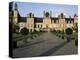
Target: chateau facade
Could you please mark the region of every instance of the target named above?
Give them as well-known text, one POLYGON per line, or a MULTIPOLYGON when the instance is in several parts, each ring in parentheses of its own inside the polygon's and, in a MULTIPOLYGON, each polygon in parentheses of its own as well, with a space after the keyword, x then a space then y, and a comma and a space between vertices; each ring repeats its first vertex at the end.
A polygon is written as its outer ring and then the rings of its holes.
POLYGON ((73 17, 69 16, 69 18, 66 18, 64 14, 65 13, 61 13, 57 16, 59 17, 52 17, 52 11, 43 11, 43 17, 34 17, 35 12, 34 14, 32 13, 31 12, 26 15, 26 17, 21 17, 18 10, 17 4, 15 4, 15 9, 11 11, 9 11, 9 19, 12 23, 13 21, 13 24, 15 24, 19 26, 20 28, 20 30, 25 27, 30 30, 29 31, 29 32, 33 32, 34 30, 41 31, 39 30, 45 31, 49 31, 47 32, 56 30, 65 31, 65 29, 70 28, 76 28, 78 24, 78 17, 75 13, 73 17))

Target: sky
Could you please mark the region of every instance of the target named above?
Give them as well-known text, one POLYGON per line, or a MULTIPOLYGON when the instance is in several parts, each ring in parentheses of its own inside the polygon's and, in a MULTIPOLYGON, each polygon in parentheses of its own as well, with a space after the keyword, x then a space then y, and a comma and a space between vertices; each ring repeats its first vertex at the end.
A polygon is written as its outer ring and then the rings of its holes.
MULTIPOLYGON (((24 2, 14 2, 14 4, 16 3, 18 7, 19 14, 23 17, 27 17, 27 14, 31 12, 33 13, 35 17, 43 17, 43 12, 44 10, 48 12, 52 11, 52 17, 56 17, 61 13, 62 13, 67 17, 71 16, 72 18, 76 12, 77 15, 78 13, 78 6, 76 5, 70 5, 56 4, 52 4, 42 3, 38 3, 24 2)), ((12 6, 15 8, 14 5, 12 6)))

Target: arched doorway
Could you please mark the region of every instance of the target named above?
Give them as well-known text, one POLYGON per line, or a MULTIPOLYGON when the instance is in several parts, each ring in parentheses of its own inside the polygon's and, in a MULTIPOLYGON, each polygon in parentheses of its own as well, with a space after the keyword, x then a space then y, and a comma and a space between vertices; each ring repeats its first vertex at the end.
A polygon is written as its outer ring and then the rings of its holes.
POLYGON ((46 24, 46 31, 49 32, 50 32, 50 29, 48 24, 46 24))

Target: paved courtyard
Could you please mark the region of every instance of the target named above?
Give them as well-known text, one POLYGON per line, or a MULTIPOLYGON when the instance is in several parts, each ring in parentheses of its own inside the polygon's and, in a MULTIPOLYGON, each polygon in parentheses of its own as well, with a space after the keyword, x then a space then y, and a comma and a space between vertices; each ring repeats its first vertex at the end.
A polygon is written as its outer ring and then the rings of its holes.
MULTIPOLYGON (((74 40, 70 41, 70 42, 66 42, 66 39, 63 40, 63 39, 62 39, 54 35, 54 34, 51 33, 45 33, 41 35, 38 38, 35 39, 35 41, 37 41, 36 43, 35 42, 31 44, 22 47, 24 47, 18 48, 13 50, 13 57, 39 57, 39 56, 54 56, 55 55, 77 54, 77 50, 79 49, 75 46, 75 44, 74 44, 74 40)), ((34 39, 33 40, 34 40, 34 39)))

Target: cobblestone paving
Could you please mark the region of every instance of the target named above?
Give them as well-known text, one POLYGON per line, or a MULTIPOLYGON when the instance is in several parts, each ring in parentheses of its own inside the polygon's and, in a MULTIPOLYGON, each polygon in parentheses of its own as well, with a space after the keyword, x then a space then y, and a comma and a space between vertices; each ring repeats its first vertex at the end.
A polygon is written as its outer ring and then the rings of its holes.
POLYGON ((74 54, 78 54, 78 48, 79 47, 75 46, 75 41, 73 39, 72 41, 68 43, 61 48, 59 50, 52 54, 50 55, 69 55, 74 54))
MULTIPOLYGON (((50 33, 45 33, 43 34, 36 39, 37 41, 41 41, 42 39, 42 42, 35 44, 27 46, 13 50, 13 57, 31 57, 44 56, 57 55, 57 52, 60 50, 59 54, 61 52, 62 54, 63 51, 59 48, 66 49, 64 48, 68 49, 66 48, 70 46, 65 46, 67 47, 63 48, 66 44, 70 45, 65 41, 67 40, 64 40, 50 33)), ((74 49, 71 50, 74 52, 73 50, 75 50, 74 47, 70 47, 74 49)), ((69 53, 72 54, 72 52, 69 53)), ((66 51, 65 49, 64 52, 66 51)), ((66 54, 65 52, 64 54, 66 54)), ((71 43, 70 42, 70 44, 71 44, 71 43)), ((76 47, 76 49, 77 49, 77 48, 76 47)))

